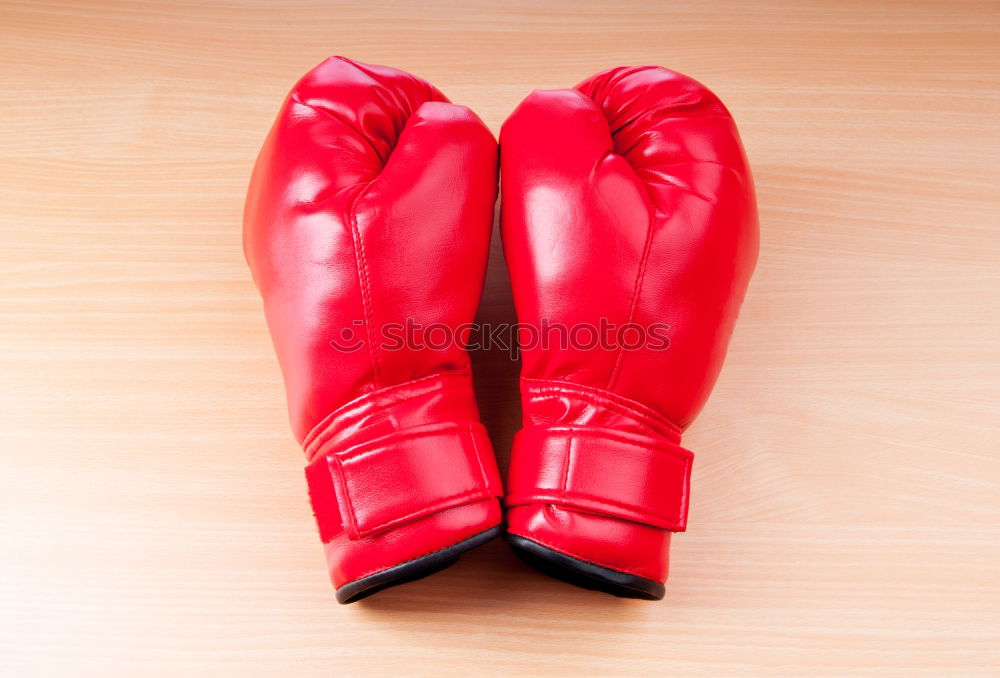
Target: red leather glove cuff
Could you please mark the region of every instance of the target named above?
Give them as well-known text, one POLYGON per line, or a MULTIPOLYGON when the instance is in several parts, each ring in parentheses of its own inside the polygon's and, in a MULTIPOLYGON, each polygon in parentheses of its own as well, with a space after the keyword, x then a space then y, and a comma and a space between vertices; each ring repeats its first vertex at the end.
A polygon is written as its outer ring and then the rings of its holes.
POLYGON ((693 454, 670 440, 587 426, 531 427, 521 430, 515 438, 508 477, 506 504, 510 506, 529 504, 551 504, 676 531, 685 531, 688 507, 690 472, 693 454))
POLYGON ((466 374, 439 375, 382 390, 357 399, 329 417, 318 434, 307 439, 307 450, 312 460, 305 468, 310 498, 323 543, 344 532, 351 541, 365 538, 447 509, 502 495, 502 484, 485 428, 475 418, 474 397, 466 374))
POLYGON ((403 431, 341 451, 324 453, 306 467, 309 493, 322 540, 327 543, 342 529, 352 541, 388 530, 397 526, 446 509, 501 495, 499 475, 496 466, 482 450, 490 450, 486 432, 479 423, 436 424, 403 431))

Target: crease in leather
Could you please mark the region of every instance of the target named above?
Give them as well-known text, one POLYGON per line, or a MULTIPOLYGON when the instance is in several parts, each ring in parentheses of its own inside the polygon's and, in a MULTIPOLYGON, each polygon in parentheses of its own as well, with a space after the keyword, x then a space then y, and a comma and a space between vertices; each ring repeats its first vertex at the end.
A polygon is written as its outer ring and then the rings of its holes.
POLYGON ((349 401, 329 414, 316 424, 303 441, 303 447, 310 462, 315 458, 319 448, 332 436, 336 434, 338 425, 343 426, 342 420, 357 418, 366 410, 387 409, 408 400, 421 398, 437 391, 461 385, 471 389, 468 383, 471 377, 471 370, 466 369, 434 373, 398 384, 383 387, 363 394, 349 401))
MULTIPOLYGON (((378 86, 373 88, 373 94, 381 97, 387 94, 393 98, 397 110, 406 111, 406 120, 413 114, 414 109, 409 106, 409 101, 398 96, 398 89, 386 87, 378 75, 363 64, 341 56, 336 56, 335 58, 350 65, 359 72, 369 77, 378 86)), ((412 83, 427 90, 423 103, 430 101, 435 101, 433 88, 429 87, 427 82, 408 74, 412 83)), ((397 140, 402 130, 397 130, 397 140)), ((404 119, 404 129, 406 124, 404 119)), ((381 103, 385 104, 384 99, 381 103)))
POLYGON ((619 394, 597 387, 556 380, 521 377, 522 395, 525 401, 529 399, 541 399, 548 393, 573 396, 599 406, 619 412, 652 428, 666 438, 679 442, 682 432, 682 428, 651 408, 619 394))
POLYGON ((325 115, 351 129, 368 146, 371 151, 380 161, 380 165, 384 168, 385 162, 381 154, 367 134, 354 123, 338 112, 322 106, 303 100, 297 92, 294 92, 289 95, 290 100, 319 114, 325 115))

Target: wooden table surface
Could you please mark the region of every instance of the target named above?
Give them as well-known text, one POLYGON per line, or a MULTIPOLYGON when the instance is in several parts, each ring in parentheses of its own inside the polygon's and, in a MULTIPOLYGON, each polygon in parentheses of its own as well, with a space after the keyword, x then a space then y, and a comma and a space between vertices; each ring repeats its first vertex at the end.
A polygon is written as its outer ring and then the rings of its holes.
MULTIPOLYGON (((191 2, 3 2, 0 6, 0 499, 0 674, 96 676, 626 675, 631 676, 998 676, 1000 671, 1000 8, 998 2, 676 2, 372 2, 191 2), (740 125, 759 189, 762 253, 720 382, 685 442, 696 454, 689 532, 675 539, 667 598, 659 603, 621 600, 570 587, 530 571, 498 541, 471 553, 447 572, 346 607, 335 604, 306 500, 300 454, 287 425, 280 375, 241 249, 241 207, 253 159, 286 91, 302 73, 331 53, 411 70, 478 112, 494 131, 530 89, 565 87, 612 65, 658 63, 697 77, 723 97, 740 125)), ((475 356, 480 403, 503 467, 518 419, 515 364, 495 353, 475 356)), ((480 316, 495 321, 514 317, 497 241, 480 316)))

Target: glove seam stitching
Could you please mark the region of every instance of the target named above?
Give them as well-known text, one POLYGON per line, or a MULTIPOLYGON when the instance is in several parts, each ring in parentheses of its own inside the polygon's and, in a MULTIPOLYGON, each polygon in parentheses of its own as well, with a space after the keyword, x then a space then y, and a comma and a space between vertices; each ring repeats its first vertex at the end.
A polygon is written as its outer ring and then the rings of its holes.
POLYGON ((381 384, 380 365, 373 333, 373 308, 364 244, 357 221, 357 204, 365 196, 372 186, 371 182, 360 190, 351 203, 349 214, 354 242, 357 267, 362 289, 362 298, 366 320, 366 333, 368 337, 370 358, 372 362, 373 381, 377 388, 381 384))
MULTIPOLYGON (((653 223, 652 216, 647 207, 647 230, 639 269, 634 286, 626 323, 631 324, 634 319, 651 247, 653 236, 653 223)), ((607 385, 607 390, 613 392, 620 374, 625 354, 625 349, 620 347, 616 361, 607 385)), ((644 182, 640 182, 636 175, 636 180, 641 183, 646 191, 645 196, 648 201, 648 188, 644 182)), ((635 168, 629 163, 630 171, 635 177, 635 168)), ((620 156, 627 162, 624 156, 620 156)))

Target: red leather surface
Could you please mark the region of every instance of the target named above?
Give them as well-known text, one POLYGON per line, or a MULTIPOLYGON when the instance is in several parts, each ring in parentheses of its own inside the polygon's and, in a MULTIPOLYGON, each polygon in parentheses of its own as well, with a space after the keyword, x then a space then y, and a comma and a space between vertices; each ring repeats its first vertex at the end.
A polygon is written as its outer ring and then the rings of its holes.
POLYGON ((669 349, 624 350, 614 346, 557 350, 529 347, 523 351, 522 392, 525 431, 515 441, 508 484, 512 488, 533 487, 552 470, 536 466, 560 464, 557 451, 546 447, 553 431, 577 429, 619 432, 630 442, 592 439, 586 451, 560 463, 593 495, 603 494, 604 508, 576 505, 570 497, 529 503, 517 496, 508 512, 509 532, 533 539, 579 559, 659 581, 666 581, 670 529, 682 529, 685 521, 654 520, 631 507, 629 517, 606 509, 613 502, 642 503, 647 513, 664 518, 687 503, 687 474, 671 472, 657 461, 679 454, 679 435, 701 409, 719 373, 736 316, 756 260, 758 244, 756 208, 751 177, 733 120, 721 102, 701 84, 660 67, 616 68, 588 79, 572 90, 535 91, 506 120, 501 133, 502 234, 519 322, 540 326, 543 318, 568 325, 609 323, 668 324, 669 349), (646 452, 638 453, 634 440, 642 440, 646 452))
POLYGON ((403 71, 332 57, 307 74, 291 91, 257 159, 245 207, 244 250, 260 294, 284 377, 292 429, 309 457, 331 472, 308 475, 335 587, 442 549, 499 524, 499 484, 491 451, 482 434, 470 385, 469 360, 463 346, 388 348, 383 340, 386 324, 412 321, 456 326, 473 320, 483 283, 497 184, 495 139, 470 110, 452 104, 433 86, 403 71), (418 460, 428 440, 420 435, 432 429, 440 433, 425 466, 418 460), (361 338, 364 347, 353 351, 337 350, 330 341, 348 345, 361 338))
POLYGON ((517 436, 518 455, 514 458, 505 500, 507 505, 546 504, 647 524, 675 531, 684 531, 687 516, 691 453, 666 441, 603 428, 576 426, 554 426, 548 428, 530 427, 523 429, 517 436), (647 477, 649 482, 637 483, 635 477, 647 477))
MULTIPOLYGON (((487 471, 481 461, 482 449, 489 449, 489 441, 484 428, 475 423, 424 426, 376 439, 359 447, 326 453, 307 467, 311 490, 332 488, 336 505, 327 512, 316 511, 317 516, 329 521, 329 527, 320 526, 321 536, 326 530, 332 535, 338 522, 352 540, 390 529, 438 511, 499 495, 500 487, 496 473, 487 471), (329 475, 329 486, 317 476, 329 475)), ((314 508, 322 505, 314 500, 314 508)))

